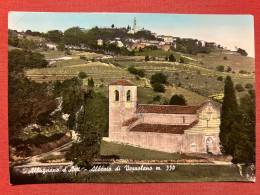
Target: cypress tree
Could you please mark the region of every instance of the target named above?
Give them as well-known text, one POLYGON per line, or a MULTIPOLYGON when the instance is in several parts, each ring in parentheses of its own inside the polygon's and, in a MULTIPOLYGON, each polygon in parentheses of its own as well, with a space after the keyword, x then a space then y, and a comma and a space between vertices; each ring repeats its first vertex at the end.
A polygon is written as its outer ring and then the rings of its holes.
POLYGON ((233 156, 234 152, 234 145, 236 141, 236 136, 234 136, 235 131, 234 133, 232 130, 232 126, 237 119, 236 120, 236 115, 238 110, 238 105, 236 97, 233 83, 230 76, 227 76, 225 80, 224 95, 222 106, 221 120, 220 129, 220 141, 223 148, 222 147, 222 152, 224 152, 233 156))

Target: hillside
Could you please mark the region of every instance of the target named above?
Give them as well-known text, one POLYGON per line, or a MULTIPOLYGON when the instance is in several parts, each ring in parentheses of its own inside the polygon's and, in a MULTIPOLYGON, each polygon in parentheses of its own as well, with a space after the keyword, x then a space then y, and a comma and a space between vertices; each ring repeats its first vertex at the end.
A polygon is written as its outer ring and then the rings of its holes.
MULTIPOLYGON (((102 54, 80 51, 73 51, 70 59, 54 63, 46 69, 33 69, 26 71, 27 77, 39 82, 45 82, 59 80, 63 80, 77 76, 79 72, 85 72, 88 77, 82 81, 87 86, 87 79, 93 77, 97 91, 107 92, 105 87, 108 83, 117 79, 125 78, 137 84, 139 88, 138 95, 139 103, 160 103, 152 100, 157 95, 163 96, 161 103, 165 99, 170 99, 173 94, 183 94, 187 100, 188 104, 198 104, 212 97, 215 97, 220 100, 223 96, 224 82, 224 78, 230 74, 235 85, 240 83, 243 87, 248 83, 255 85, 254 64, 254 58, 246 57, 230 52, 225 52, 216 50, 209 54, 202 54, 194 55, 180 54, 172 52, 177 57, 183 56, 190 61, 186 63, 173 62, 158 60, 144 61, 144 56, 118 56, 110 58, 97 60, 94 62, 88 60, 98 57, 102 57, 102 54), (152 91, 149 80, 153 73, 163 72, 168 78, 169 85, 166 89, 166 93, 160 94, 152 91), (145 78, 139 78, 127 71, 131 65, 144 70, 145 74, 145 78), (221 72, 216 70, 217 65, 223 65, 226 70, 229 65, 233 71, 227 72, 221 72), (250 74, 238 74, 239 70, 244 70, 250 72, 250 74), (222 76, 222 81, 216 80, 222 76), (83 55, 86 59, 81 59, 83 55), (223 60, 226 55, 227 60, 223 60)), ((49 60, 51 56, 61 56, 60 52, 54 51, 43 52, 49 60)), ((246 90, 242 92, 237 92, 238 99, 246 94, 246 90)))

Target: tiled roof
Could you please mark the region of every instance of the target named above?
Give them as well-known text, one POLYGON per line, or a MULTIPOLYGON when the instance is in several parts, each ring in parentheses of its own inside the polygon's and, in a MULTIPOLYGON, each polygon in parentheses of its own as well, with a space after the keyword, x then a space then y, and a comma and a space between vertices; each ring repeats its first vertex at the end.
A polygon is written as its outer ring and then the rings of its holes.
POLYGON ((205 102, 201 103, 203 104, 197 105, 188 106, 172 105, 138 105, 137 110, 136 108, 136 113, 151 113, 168 114, 196 114, 196 111, 204 105, 207 103, 205 102))
POLYGON ((185 130, 186 130, 192 127, 198 123, 198 121, 194 121, 189 125, 170 125, 152 124, 140 124, 133 127, 130 131, 139 132, 146 132, 163 133, 179 134, 183 134, 185 130))
POLYGON ((132 117, 134 118, 130 118, 129 120, 123 122, 122 126, 128 126, 132 124, 133 123, 139 119, 136 117, 132 117))
POLYGON ((117 80, 108 84, 109 85, 116 85, 131 86, 137 86, 135 84, 130 82, 130 81, 123 79, 119 79, 121 80, 117 80))

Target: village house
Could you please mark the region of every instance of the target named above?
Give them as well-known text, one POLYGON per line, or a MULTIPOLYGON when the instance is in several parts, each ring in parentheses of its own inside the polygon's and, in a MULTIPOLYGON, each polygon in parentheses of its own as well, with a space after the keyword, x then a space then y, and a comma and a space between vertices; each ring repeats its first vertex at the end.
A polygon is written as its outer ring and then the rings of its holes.
POLYGON ((110 44, 114 44, 118 46, 119 47, 123 47, 124 45, 122 41, 118 40, 112 40, 114 41, 109 41, 110 44))
POLYGON ((205 46, 208 47, 216 47, 216 43, 214 42, 206 42, 205 46))
POLYGON ((219 135, 220 113, 220 108, 210 101, 204 102, 198 105, 189 106, 169 105, 137 105, 137 86, 129 81, 124 79, 123 79, 108 83, 109 99, 109 139, 112 141, 154 150, 173 153, 207 153, 220 154, 219 135))
POLYGON ((139 43, 133 43, 135 44, 131 45, 131 49, 133 50, 136 49, 140 49, 141 48, 142 49, 147 45, 139 43))
POLYGON ((169 43, 173 42, 173 37, 171 36, 163 36, 163 38, 164 42, 169 43))
POLYGON ((169 51, 170 49, 170 45, 166 44, 162 45, 161 44, 161 49, 164 51, 169 51))
POLYGON ((98 45, 103 45, 103 40, 102 39, 98 39, 97 42, 98 45))

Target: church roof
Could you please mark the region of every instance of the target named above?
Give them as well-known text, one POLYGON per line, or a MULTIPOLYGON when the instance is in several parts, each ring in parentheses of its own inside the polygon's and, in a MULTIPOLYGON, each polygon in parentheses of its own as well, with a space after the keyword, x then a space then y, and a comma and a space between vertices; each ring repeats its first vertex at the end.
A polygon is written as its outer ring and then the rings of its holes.
POLYGON ((209 101, 206 101, 201 104, 197 105, 186 106, 174 105, 138 105, 137 110, 136 108, 136 113, 150 113, 167 114, 196 114, 196 111, 206 104, 209 101))
POLYGON ((133 117, 128 120, 123 122, 122 126, 128 126, 132 124, 133 123, 139 119, 137 117, 133 117))
POLYGON ((163 133, 180 134, 184 134, 184 131, 192 127, 198 123, 198 121, 195 121, 188 125, 170 125, 152 124, 145 124, 145 123, 134 126, 130 131, 137 132, 146 132, 163 133))
POLYGON ((121 80, 117 80, 108 84, 109 85, 116 85, 131 86, 137 86, 133 83, 132 83, 129 81, 125 79, 119 79, 121 80))

